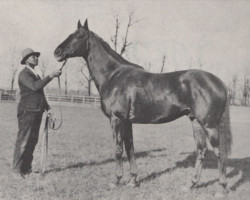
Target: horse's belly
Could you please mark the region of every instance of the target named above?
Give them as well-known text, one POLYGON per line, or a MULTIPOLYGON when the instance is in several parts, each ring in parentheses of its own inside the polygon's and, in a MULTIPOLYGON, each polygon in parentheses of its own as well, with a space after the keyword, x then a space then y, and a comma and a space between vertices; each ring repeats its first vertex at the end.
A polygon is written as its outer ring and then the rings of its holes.
POLYGON ((187 110, 183 109, 178 106, 174 105, 168 105, 165 103, 159 103, 157 104, 143 104, 137 105, 133 108, 131 110, 129 114, 129 118, 131 122, 136 123, 164 123, 172 121, 186 114, 187 114, 187 110))

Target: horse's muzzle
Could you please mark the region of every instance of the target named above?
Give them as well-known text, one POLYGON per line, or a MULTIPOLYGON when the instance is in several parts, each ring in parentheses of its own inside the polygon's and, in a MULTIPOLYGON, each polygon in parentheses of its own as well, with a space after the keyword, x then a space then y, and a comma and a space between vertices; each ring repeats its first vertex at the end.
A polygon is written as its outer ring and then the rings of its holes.
POLYGON ((61 50, 62 49, 59 48, 55 49, 54 54, 56 56, 60 56, 61 54, 61 50))

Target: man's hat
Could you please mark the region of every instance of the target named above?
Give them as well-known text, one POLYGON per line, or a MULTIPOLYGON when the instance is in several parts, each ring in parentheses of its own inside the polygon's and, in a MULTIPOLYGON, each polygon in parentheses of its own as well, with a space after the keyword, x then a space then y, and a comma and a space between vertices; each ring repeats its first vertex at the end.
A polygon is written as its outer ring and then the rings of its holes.
POLYGON ((22 57, 21 64, 25 64, 26 59, 30 56, 32 55, 36 55, 38 58, 40 56, 40 52, 36 52, 30 48, 27 48, 23 50, 22 53, 22 57))

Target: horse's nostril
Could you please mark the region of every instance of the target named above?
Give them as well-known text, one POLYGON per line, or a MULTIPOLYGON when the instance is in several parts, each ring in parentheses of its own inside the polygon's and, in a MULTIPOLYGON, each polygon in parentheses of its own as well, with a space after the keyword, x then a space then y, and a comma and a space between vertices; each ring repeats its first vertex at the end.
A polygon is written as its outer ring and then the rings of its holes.
POLYGON ((59 48, 58 47, 55 51, 55 55, 60 55, 61 53, 61 49, 59 48))

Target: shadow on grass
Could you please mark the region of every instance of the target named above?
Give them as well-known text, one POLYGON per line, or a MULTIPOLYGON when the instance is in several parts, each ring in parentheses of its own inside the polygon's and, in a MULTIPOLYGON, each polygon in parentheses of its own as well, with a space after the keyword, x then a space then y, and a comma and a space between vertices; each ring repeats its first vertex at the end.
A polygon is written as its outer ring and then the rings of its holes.
MULTIPOLYGON (((250 182, 250 157, 239 159, 228 159, 228 167, 234 168, 231 172, 227 174, 227 178, 231 178, 238 175, 242 171, 242 176, 237 182, 232 185, 230 189, 234 192, 238 187, 246 182, 250 182)), ((194 168, 196 159, 196 152, 190 152, 186 153, 181 154, 187 154, 187 156, 184 160, 176 162, 175 166, 158 172, 154 172, 143 178, 139 180, 140 185, 142 183, 151 181, 167 173, 170 173, 175 170, 179 168, 194 168)), ((68 169, 81 168, 88 166, 96 166, 103 165, 108 163, 115 162, 115 158, 110 158, 105 160, 99 161, 85 162, 81 162, 64 167, 60 168, 55 168, 45 171, 45 175, 52 172, 60 172, 68 169)), ((218 165, 217 160, 213 152, 208 150, 205 156, 204 165, 204 169, 208 168, 211 169, 218 169, 218 165)), ((156 149, 134 153, 136 158, 153 157, 164 157, 168 155, 150 155, 151 153, 158 152, 162 152, 167 149, 163 148, 161 149, 156 149)), ((213 184, 219 180, 215 179, 202 184, 196 187, 206 187, 213 184)), ((123 161, 128 161, 124 156, 123 161)))
MULTIPOLYGON (((114 158, 110 158, 105 160, 100 161, 82 162, 80 162, 75 164, 69 165, 65 167, 59 168, 55 168, 47 170, 45 173, 46 174, 53 172, 60 172, 68 169, 77 168, 82 168, 88 166, 97 166, 106 164, 111 162, 115 162, 115 160, 114 158)), ((139 152, 135 153, 135 157, 138 158, 142 158, 150 156, 150 153, 159 152, 161 152, 166 150, 166 148, 161 148, 163 149, 154 149, 152 150, 139 152)), ((125 157, 123 157, 123 161, 127 161, 127 158, 125 157)))
POLYGON ((139 180, 139 184, 146 182, 152 181, 152 180, 156 179, 156 178, 161 176, 162 175, 163 175, 167 173, 169 173, 176 169, 176 167, 172 167, 174 168, 168 168, 159 172, 154 172, 147 176, 139 180))
MULTIPOLYGON (((231 178, 238 175, 242 171, 242 175, 240 179, 229 188, 233 191, 235 191, 238 187, 246 182, 250 182, 250 157, 246 157, 248 158, 236 159, 228 159, 228 163, 227 166, 233 168, 233 170, 227 174, 227 178, 231 178)), ((176 163, 176 168, 184 168, 193 167, 194 169, 196 158, 196 153, 194 152, 190 154, 185 158, 185 159, 176 163)), ((207 151, 204 162, 204 168, 217 169, 218 169, 218 164, 217 159, 212 151, 207 151)), ((209 181, 205 183, 197 187, 205 187, 210 185, 218 181, 218 179, 214 179, 214 180, 209 181)))

